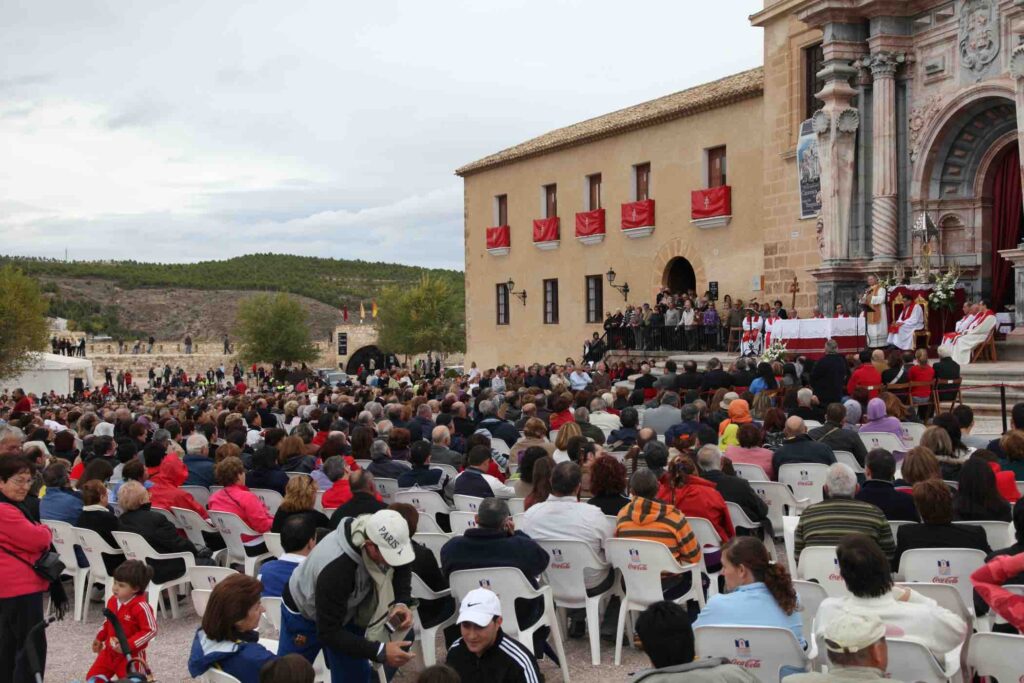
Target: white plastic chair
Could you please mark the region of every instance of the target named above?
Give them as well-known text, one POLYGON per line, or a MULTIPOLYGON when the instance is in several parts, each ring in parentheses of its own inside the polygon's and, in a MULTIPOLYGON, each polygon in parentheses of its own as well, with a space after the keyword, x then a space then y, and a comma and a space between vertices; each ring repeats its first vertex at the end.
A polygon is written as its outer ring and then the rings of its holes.
POLYGON ((204 674, 207 683, 241 683, 240 680, 218 669, 210 668, 204 674))
MULTIPOLYGON (((418 654, 424 668, 434 665, 436 661, 436 643, 438 631, 441 631, 455 622, 457 615, 457 608, 450 616, 442 622, 428 628, 424 628, 417 609, 413 611, 414 623, 413 627, 415 631, 418 654)), ((450 589, 439 592, 432 591, 417 574, 413 573, 411 577, 411 593, 413 598, 419 600, 437 600, 450 595, 450 589)))
POLYGON ((888 524, 889 524, 894 541, 897 539, 898 529, 902 526, 910 524, 915 524, 915 522, 904 520, 888 520, 888 524))
POLYGON ((192 589, 190 596, 196 615, 201 619, 203 616, 209 600, 212 593, 212 589, 192 589))
POLYGON ((549 433, 548 438, 551 443, 555 442, 557 438, 559 430, 550 430, 549 433))
POLYGON ((751 482, 756 481, 771 481, 762 467, 756 465, 739 463, 733 463, 733 467, 736 475, 751 482))
POLYGON ((890 638, 886 637, 889 661, 886 674, 895 680, 910 681, 917 683, 950 683, 954 680, 959 681, 960 656, 962 644, 945 656, 945 667, 941 666, 929 650, 919 642, 900 638, 890 638))
POLYGON ((417 533, 421 530, 426 533, 446 533, 435 520, 434 516, 424 515, 419 517, 417 528, 417 533))
POLYGON ((792 631, 786 628, 770 627, 731 626, 701 626, 693 629, 695 650, 699 657, 724 657, 738 664, 764 683, 778 683, 781 667, 807 668, 810 662, 792 631), (759 660, 760 667, 744 667, 745 661, 759 660))
POLYGON ((356 462, 360 469, 366 470, 372 463, 372 459, 356 459, 355 463, 356 462))
MULTIPOLYGON (((220 534, 217 528, 193 510, 185 508, 172 507, 171 511, 178 520, 178 526, 185 534, 189 541, 198 548, 207 545, 203 532, 220 534)), ((226 556, 226 550, 217 550, 213 556, 216 561, 222 561, 226 556)))
POLYGON ((985 531, 989 546, 994 550, 1005 548, 1012 545, 1016 542, 1013 525, 1011 522, 1006 522, 995 520, 984 520, 980 521, 954 521, 953 524, 964 525, 973 525, 982 527, 985 531))
POLYGON ((820 584, 830 597, 845 597, 850 595, 845 583, 840 574, 836 552, 836 546, 807 546, 801 552, 797 563, 799 579, 807 581, 813 580, 820 584))
MULTIPOLYGON (((112 595, 113 579, 108 573, 103 559, 103 555, 125 556, 120 548, 112 547, 94 530, 74 527, 73 531, 77 538, 78 542, 89 563, 89 585, 102 584, 104 589, 103 598, 103 606, 112 595)), ((83 605, 82 620, 87 622, 90 603, 87 597, 83 605)))
POLYGON ((565 539, 563 540, 538 540, 539 545, 547 551, 551 559, 545 574, 548 583, 552 588, 554 602, 559 611, 562 623, 566 623, 565 610, 585 608, 591 651, 592 665, 600 666, 600 603, 607 596, 614 592, 616 588, 614 580, 603 593, 592 596, 587 595, 584 572, 589 569, 596 573, 605 573, 613 571, 611 565, 596 555, 590 545, 583 541, 565 539))
POLYGON ((607 560, 621 573, 625 586, 625 595, 621 602, 616 635, 615 664, 620 665, 623 630, 629 621, 629 633, 632 637, 631 619, 627 619, 632 611, 642 611, 652 604, 665 599, 661 585, 661 573, 679 574, 690 573, 691 589, 674 601, 683 605, 687 600, 696 599, 702 610, 706 606, 701 581, 701 563, 680 565, 665 545, 656 541, 616 538, 611 538, 606 541, 605 547, 607 560))
POLYGON ((175 587, 190 583, 189 572, 195 565, 194 555, 190 552, 166 553, 157 553, 148 542, 141 535, 129 532, 114 531, 113 535, 123 550, 127 559, 143 561, 150 560, 164 560, 179 559, 184 562, 185 570, 181 576, 162 583, 150 582, 147 591, 148 602, 156 616, 161 605, 159 598, 162 591, 167 590, 172 618, 178 618, 178 607, 175 587))
POLYGON ((451 539, 450 535, 443 533, 428 533, 417 530, 417 532, 413 537, 413 539, 429 549, 434 555, 439 565, 441 564, 440 555, 441 548, 451 539))
POLYGON ((174 513, 169 509, 157 507, 151 507, 151 510, 159 513, 165 517, 175 528, 180 528, 180 523, 174 513))
POLYGON ((1024 636, 998 633, 977 633, 972 636, 968 647, 967 658, 968 667, 973 670, 976 675, 993 677, 1000 681, 1017 681, 1020 675, 1021 664, 1024 660, 1024 636))
POLYGON ((793 577, 798 577, 795 550, 795 530, 799 520, 798 516, 785 515, 782 519, 783 540, 789 568, 793 577))
MULTIPOLYGON (((746 512, 737 502, 726 501, 727 508, 734 528, 739 529, 762 530, 764 524, 752 520, 746 512)), ((777 561, 776 552, 772 538, 764 538, 766 548, 772 561, 777 561)), ((761 533, 759 530, 758 534, 760 537, 761 533)))
MULTIPOLYGON (((487 588, 495 593, 501 602, 503 619, 503 629, 533 651, 533 634, 540 628, 547 625, 550 629, 550 639, 560 663, 563 683, 570 682, 568 663, 563 644, 560 624, 555 612, 551 586, 534 588, 518 568, 506 567, 454 571, 449 578, 451 593, 458 603, 469 592, 479 587, 487 588), (515 608, 515 599, 543 598, 545 612, 535 623, 525 626, 518 623, 515 608)), ((541 654, 534 651, 535 656, 541 654)))
POLYGON ((374 484, 377 490, 380 494, 385 504, 391 504, 394 500, 394 495, 399 489, 398 484, 396 479, 388 478, 374 478, 374 484))
POLYGON ((255 556, 247 556, 241 535, 254 536, 261 536, 261 534, 253 530, 239 517, 233 513, 218 511, 210 511, 210 516, 224 540, 227 548, 227 555, 230 561, 242 563, 246 574, 255 577, 257 566, 268 559, 272 559, 273 555, 268 551, 255 556))
POLYGON ((463 535, 466 529, 477 527, 476 516, 476 512, 452 511, 449 516, 451 527, 452 535, 463 535))
POLYGON ((985 564, 985 554, 982 550, 959 548, 926 548, 908 550, 903 553, 900 560, 899 572, 906 582, 943 583, 953 585, 957 588, 963 602, 973 614, 973 590, 969 575, 985 564))
POLYGON ((819 463, 793 463, 783 465, 779 468, 778 481, 789 486, 795 497, 802 498, 806 497, 812 503, 821 502, 824 498, 823 488, 825 485, 829 466, 819 463))
POLYGON ((413 487, 409 489, 403 489, 396 491, 393 497, 393 503, 406 503, 414 506, 420 514, 420 525, 428 518, 436 524, 438 514, 448 515, 451 511, 450 507, 438 492, 413 487))
POLYGON ((901 439, 890 433, 886 432, 869 432, 859 431, 858 434, 868 452, 877 448, 885 449, 891 453, 896 452, 906 452, 908 448, 901 439))
POLYGON ((206 566, 194 566, 189 569, 188 573, 188 577, 193 589, 201 589, 212 590, 217 584, 238 573, 236 570, 228 567, 206 566))
POLYGON ((209 498, 211 494, 210 490, 205 487, 196 485, 183 485, 180 488, 191 495, 198 504, 205 508, 208 504, 209 498))
POLYGON ((845 464, 851 468, 856 474, 864 474, 865 472, 864 468, 856 459, 853 453, 848 451, 837 450, 833 452, 837 462, 845 464))
POLYGON ((964 602, 960 593, 954 585, 917 582, 897 582, 893 585, 914 591, 935 601, 940 606, 952 612, 965 621, 969 626, 975 621, 972 612, 964 602))
POLYGON ((506 501, 512 515, 525 514, 525 498, 511 498, 506 501))
POLYGON ((276 631, 280 632, 281 624, 281 609, 283 601, 282 597, 276 597, 262 596, 261 601, 264 608, 264 617, 267 621, 276 631))
POLYGON ((82 622, 85 602, 88 598, 86 589, 89 585, 90 566, 84 567, 79 567, 74 547, 79 539, 72 525, 66 522, 45 519, 41 521, 51 529, 54 547, 65 566, 64 575, 71 577, 73 581, 74 619, 82 622))
POLYGON ((688 516, 687 520, 701 547, 701 572, 709 577, 709 596, 717 595, 719 591, 719 578, 721 574, 721 568, 714 572, 709 571, 706 560, 707 551, 715 552, 720 551, 723 544, 721 537, 710 520, 705 518, 688 516))
POLYGON ((258 497, 267 508, 270 515, 273 516, 276 512, 283 500, 283 496, 278 492, 274 490, 257 488, 254 488, 249 491, 258 497))
POLYGON ((453 482, 459 474, 458 470, 454 467, 447 464, 433 463, 429 465, 429 469, 435 469, 443 472, 453 482))
POLYGON ((325 512, 322 501, 326 491, 318 490, 315 495, 314 509, 321 512, 325 512))
POLYGON ((804 424, 808 431, 822 426, 822 423, 820 421, 812 420, 804 420, 804 424))
POLYGON ((773 533, 777 536, 781 535, 783 527, 783 517, 787 515, 798 516, 805 506, 810 502, 808 498, 797 499, 790 488, 785 484, 776 482, 759 481, 751 483, 751 489, 764 500, 768 508, 768 517, 773 526, 773 533))
POLYGON ((455 508, 456 510, 461 511, 471 512, 475 513, 479 505, 483 498, 459 494, 453 496, 455 508))
POLYGON ((275 558, 279 558, 284 554, 284 550, 281 541, 280 533, 265 532, 263 535, 264 541, 268 550, 275 558))
POLYGON ((492 438, 490 442, 491 450, 499 454, 506 455, 506 456, 510 455, 510 448, 504 440, 499 438, 492 438))
POLYGON ((793 580, 793 585, 802 609, 800 613, 805 641, 811 643, 813 636, 813 623, 821 603, 828 597, 827 591, 819 584, 809 581, 793 580))
POLYGON ((913 446, 919 445, 922 436, 925 430, 925 425, 921 423, 905 422, 901 422, 901 429, 903 436, 903 440, 907 443, 913 446))

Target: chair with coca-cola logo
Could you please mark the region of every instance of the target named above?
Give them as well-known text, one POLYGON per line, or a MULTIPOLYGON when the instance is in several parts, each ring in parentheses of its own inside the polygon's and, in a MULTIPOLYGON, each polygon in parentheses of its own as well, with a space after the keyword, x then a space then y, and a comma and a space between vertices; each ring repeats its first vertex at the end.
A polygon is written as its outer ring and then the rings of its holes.
POLYGON ((841 577, 836 552, 836 546, 807 546, 801 552, 797 562, 799 580, 814 581, 824 588, 829 597, 846 597, 850 595, 845 582, 841 577))
POLYGON ((963 548, 919 548, 905 551, 900 558, 899 573, 905 582, 936 583, 947 584, 956 587, 964 603, 973 614, 973 588, 969 577, 973 572, 985 564, 985 554, 982 550, 963 548))
POLYGON ((700 626, 693 629, 695 650, 698 657, 723 657, 744 669, 764 683, 777 683, 780 678, 780 670, 784 667, 807 669, 810 663, 807 656, 792 631, 786 628, 724 625, 720 626, 700 626))
POLYGON ((778 481, 789 486, 793 493, 795 498, 808 498, 810 504, 821 502, 824 498, 824 488, 827 478, 829 466, 821 463, 791 463, 782 465, 778 472, 778 481))

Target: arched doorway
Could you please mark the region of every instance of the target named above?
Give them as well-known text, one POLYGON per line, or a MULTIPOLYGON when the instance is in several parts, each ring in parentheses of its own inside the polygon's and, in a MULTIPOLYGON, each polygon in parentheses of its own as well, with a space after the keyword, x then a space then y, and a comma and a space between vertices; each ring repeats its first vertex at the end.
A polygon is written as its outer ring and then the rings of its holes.
POLYGON ((1014 303, 1013 269, 1011 264, 999 255, 1000 250, 1017 248, 1024 230, 1024 212, 1022 208, 1022 192, 1019 148, 1015 140, 999 151, 988 168, 984 186, 984 196, 991 199, 991 211, 988 222, 989 227, 990 286, 989 305, 998 312, 1006 304, 1014 303))
POLYGON ((368 371, 384 368, 385 355, 374 345, 369 345, 361 348, 351 355, 346 366, 346 372, 351 375, 356 375, 361 365, 368 371))
POLYGON ((667 287, 674 293, 682 293, 697 289, 697 284, 695 272, 691 264, 686 258, 680 257, 676 257, 671 259, 665 268, 662 282, 663 286, 667 287))

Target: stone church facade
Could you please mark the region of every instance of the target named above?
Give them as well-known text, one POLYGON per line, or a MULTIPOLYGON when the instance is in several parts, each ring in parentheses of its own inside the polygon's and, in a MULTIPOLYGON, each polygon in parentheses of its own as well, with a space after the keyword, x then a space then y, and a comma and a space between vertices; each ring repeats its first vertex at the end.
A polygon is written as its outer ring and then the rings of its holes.
POLYGON ((764 31, 764 67, 564 128, 464 166, 466 239, 467 359, 482 363, 547 361, 579 355, 583 339, 602 328, 594 314, 621 309, 626 302, 603 275, 613 268, 618 282, 632 285, 629 303, 653 302, 656 288, 684 283, 702 293, 714 283, 721 294, 794 304, 801 316, 857 301, 868 273, 888 275, 898 263, 910 269, 925 245, 913 229, 925 216, 935 228, 928 245, 934 267, 957 263, 968 295, 997 298, 996 306, 1014 303, 1010 271, 996 251, 1017 245, 1021 211, 1019 130, 1024 103, 1024 0, 768 0, 750 20, 764 31), (638 239, 627 214, 637 206, 638 167, 650 174, 651 230, 638 239), (816 144, 815 165, 820 193, 811 213, 797 177, 808 157, 797 154, 807 140, 816 144), (721 197, 719 186, 726 187, 732 203, 708 218, 700 210, 721 197), (509 278, 527 296, 525 303, 501 290, 509 278), (561 191, 551 215, 553 186, 561 191))

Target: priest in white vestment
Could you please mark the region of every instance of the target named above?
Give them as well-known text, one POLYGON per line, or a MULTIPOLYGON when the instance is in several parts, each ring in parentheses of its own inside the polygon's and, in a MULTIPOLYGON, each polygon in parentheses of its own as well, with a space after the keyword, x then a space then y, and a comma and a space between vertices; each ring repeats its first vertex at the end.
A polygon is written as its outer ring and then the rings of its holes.
POLYGON ((762 350, 762 331, 764 322, 760 315, 752 311, 748 311, 742 322, 742 329, 741 352, 741 356, 756 356, 761 354, 762 350))
POLYGON ((969 301, 965 301, 963 307, 963 317, 954 324, 954 331, 945 333, 940 344, 951 343, 955 337, 965 332, 967 328, 975 318, 975 306, 969 301))
POLYGON ((868 275, 868 288, 860 299, 860 303, 869 307, 868 312, 861 314, 866 320, 867 346, 875 348, 886 346, 888 331, 888 317, 886 311, 886 289, 880 285, 875 275, 868 275))
POLYGON ((914 339, 915 332, 924 328, 924 315, 923 306, 911 299, 906 299, 900 316, 896 318, 891 326, 887 339, 888 343, 902 350, 907 351, 913 350, 915 346, 914 339))
POLYGON ((980 301, 976 306, 973 320, 966 326, 965 331, 955 337, 951 342, 942 344, 950 348, 950 355, 961 367, 970 363, 973 350, 979 345, 986 341, 989 335, 998 323, 994 312, 989 309, 984 301, 980 301))

